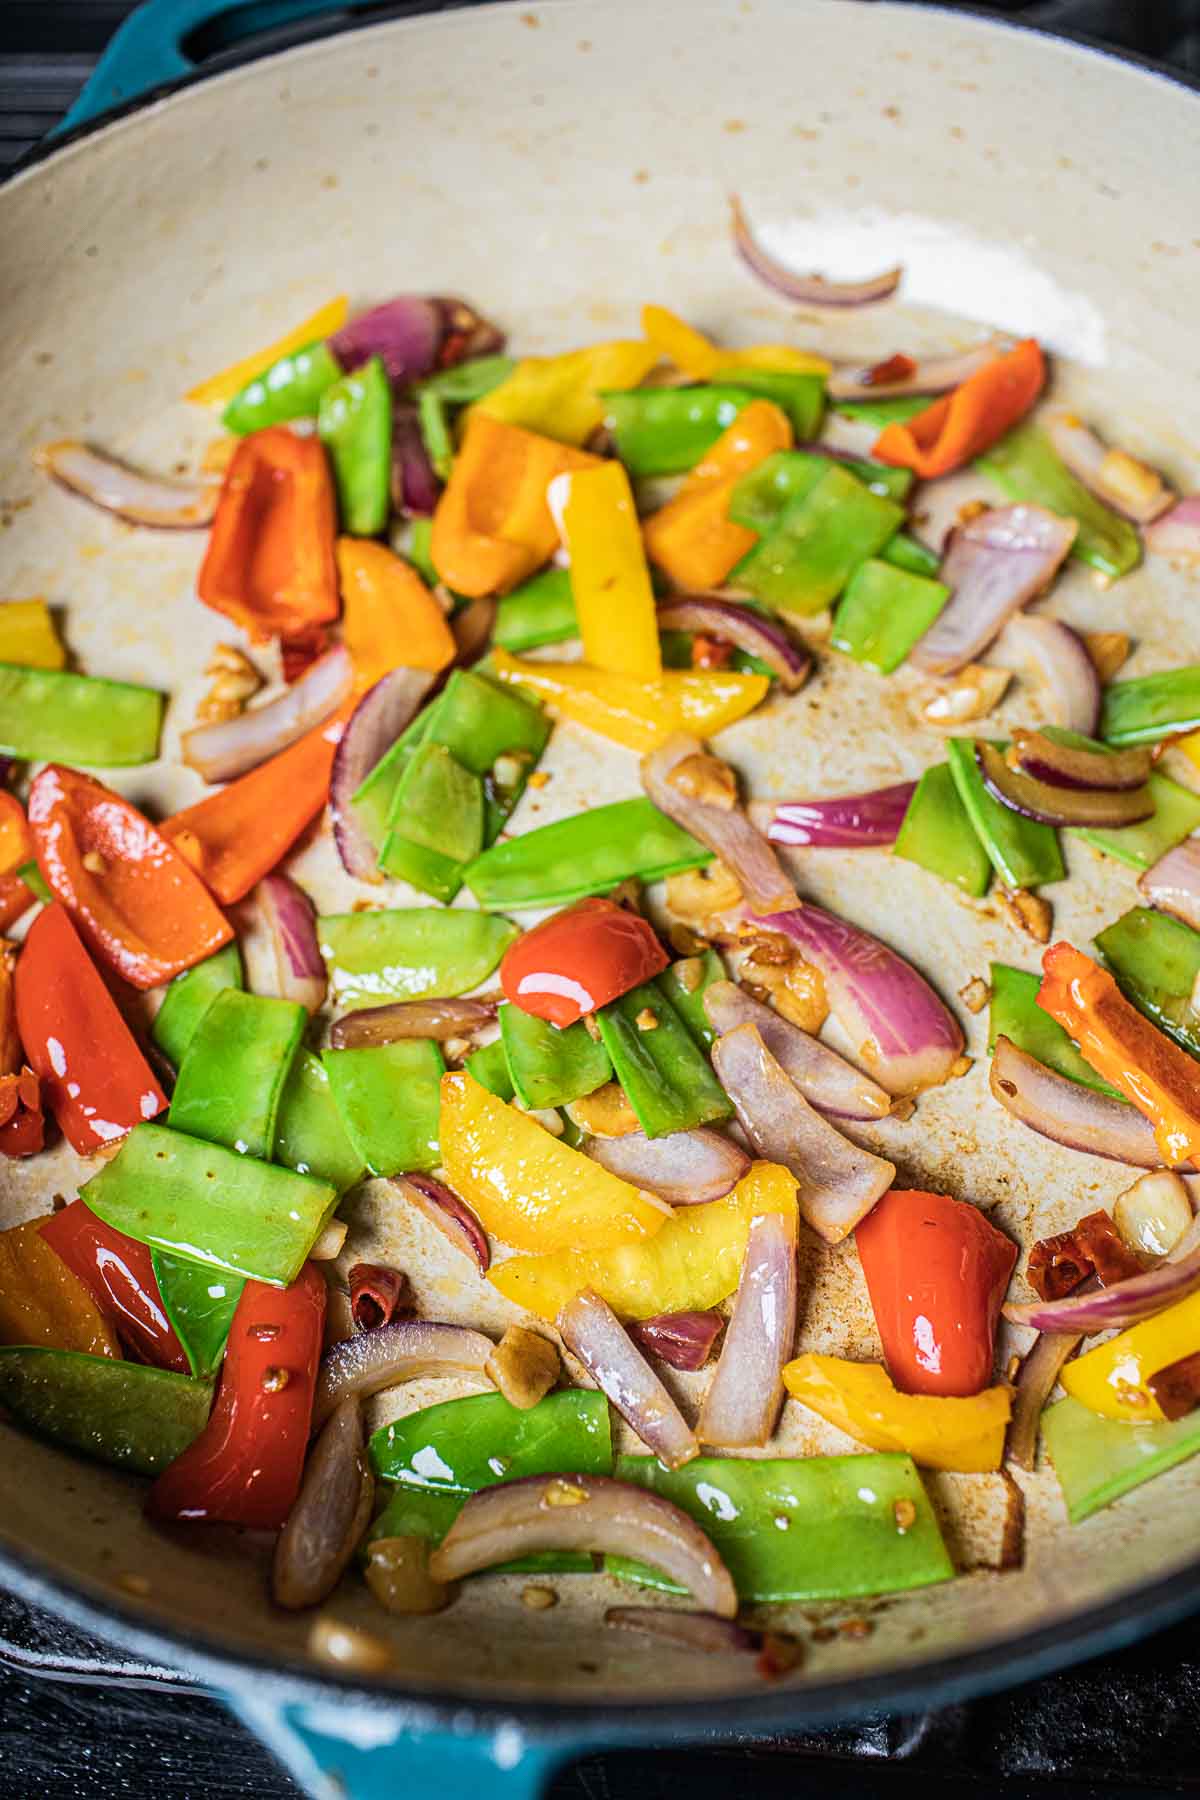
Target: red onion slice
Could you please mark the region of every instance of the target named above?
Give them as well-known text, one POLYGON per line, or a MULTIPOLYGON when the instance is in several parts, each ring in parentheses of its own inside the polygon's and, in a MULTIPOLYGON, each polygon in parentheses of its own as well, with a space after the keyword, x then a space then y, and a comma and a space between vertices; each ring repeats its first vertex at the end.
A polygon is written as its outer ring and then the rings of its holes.
POLYGON ((772 1212, 752 1218, 740 1280, 717 1369, 705 1396, 696 1430, 701 1443, 719 1449, 761 1447, 771 1438, 784 1397, 782 1371, 793 1350, 797 1311, 796 1218, 772 1212))
POLYGON ((1017 1048, 1008 1038, 998 1037, 989 1075, 990 1091, 1005 1109, 1029 1128, 1062 1145, 1135 1167, 1158 1169, 1163 1164, 1151 1124, 1132 1104, 1112 1099, 1056 1073, 1017 1048))
POLYGON ((582 1364, 617 1411, 666 1467, 675 1469, 699 1455, 698 1442, 669 1393, 605 1301, 588 1287, 566 1304, 558 1315, 557 1326, 568 1348, 582 1364))
POLYGON ((411 1290, 407 1275, 402 1271, 382 1265, 359 1262, 351 1268, 348 1279, 350 1311, 355 1327, 360 1331, 376 1330, 392 1323, 400 1313, 412 1311, 410 1298, 411 1290))
POLYGON ((684 1311, 661 1315, 627 1326, 629 1334, 641 1349, 677 1370, 693 1372, 703 1367, 724 1324, 724 1318, 718 1310, 684 1311))
POLYGON ((328 973, 318 945, 315 908, 309 896, 290 877, 275 872, 261 880, 256 890, 257 903, 272 937, 280 997, 299 1002, 311 1015, 320 1009, 327 995, 328 973))
POLYGON ((1122 451, 1107 449, 1098 437, 1073 414, 1053 411, 1041 421, 1046 435, 1064 464, 1090 491, 1123 516, 1139 524, 1149 524, 1171 508, 1177 497, 1156 472, 1122 451))
POLYGON ((432 466, 420 427, 417 409, 410 401, 396 402, 393 412, 391 481, 391 498, 394 511, 409 517, 426 517, 432 515, 441 492, 441 484, 432 466))
POLYGON ((473 309, 458 298, 400 295, 354 318, 327 340, 329 348, 344 369, 351 370, 380 355, 392 383, 400 388, 466 358, 501 349, 504 335, 473 309))
POLYGON ((335 842, 342 865, 349 875, 374 883, 382 881, 375 848, 354 807, 352 799, 364 780, 414 717, 438 677, 427 671, 398 667, 372 686, 358 703, 344 729, 331 769, 330 808, 335 842))
POLYGON ((806 1223, 826 1242, 834 1245, 846 1237, 894 1182, 895 1166, 850 1142, 810 1105, 767 1049, 753 1024, 745 1024, 719 1038, 712 1049, 713 1068, 735 1107, 741 1125, 763 1158, 788 1167, 800 1183, 798 1203, 806 1223))
POLYGON ((809 1103, 821 1112, 851 1119, 868 1120, 886 1117, 891 1109, 891 1097, 881 1086, 828 1047, 734 983, 726 981, 710 984, 703 1000, 709 1021, 719 1036, 748 1023, 756 1027, 765 1046, 809 1103))
POLYGON ((1046 1333, 1039 1336, 1022 1361, 1015 1386, 1007 1443, 1006 1460, 1019 1468, 1030 1471, 1035 1467, 1037 1444, 1042 1413, 1063 1367, 1081 1341, 1081 1334, 1046 1333))
POLYGON ((994 638, 1009 617, 1049 587, 1071 547, 1078 529, 1075 520, 1061 518, 1037 506, 1015 505, 986 512, 952 532, 938 577, 952 589, 951 597, 933 625, 912 651, 910 661, 926 674, 952 674, 976 658, 994 638))
POLYGON ((690 1591, 701 1608, 728 1620, 737 1614, 737 1595, 733 1580, 711 1541, 682 1509, 648 1490, 602 1476, 567 1473, 555 1476, 537 1475, 476 1491, 468 1500, 428 1565, 432 1576, 443 1583, 542 1550, 572 1550, 623 1555, 651 1564, 690 1591))
POLYGON ((658 622, 661 629, 706 633, 718 637, 759 658, 773 670, 785 691, 794 692, 804 684, 812 670, 812 657, 804 647, 797 644, 777 621, 768 619, 747 607, 716 596, 698 594, 673 596, 658 603, 658 622))
POLYGON ((1177 917, 1194 929, 1200 930, 1200 838, 1191 837, 1169 851, 1138 878, 1139 891, 1152 907, 1177 917))
POLYGON ((428 1175, 411 1172, 394 1183, 400 1191, 452 1244, 475 1262, 481 1275, 486 1274, 490 1264, 490 1243, 477 1217, 460 1197, 445 1184, 428 1175))
POLYGON ((1143 541, 1147 549, 1161 555, 1187 560, 1200 558, 1200 494, 1185 498, 1146 528, 1143 534, 1143 541))
POLYGON ((339 1049, 381 1046, 405 1039, 432 1039, 442 1042, 456 1038, 467 1038, 493 1024, 498 1010, 495 1003, 474 999, 437 999, 393 1003, 361 1009, 343 1016, 334 1022, 330 1035, 331 1046, 339 1049))
POLYGON ((907 961, 869 933, 816 906, 805 904, 801 908, 755 921, 792 939, 823 975, 829 1005, 881 1087, 894 1095, 912 1094, 950 1079, 963 1052, 965 1040, 959 1024, 925 979, 907 961))
POLYGON ((1042 615, 1017 614, 1008 620, 996 648, 1002 660, 1008 654, 1021 666, 1033 669, 1040 682, 1052 723, 1087 736, 1094 736, 1100 719, 1101 687, 1098 671, 1080 635, 1062 621, 1042 615))
POLYGON ((1160 1312, 1167 1306, 1184 1299, 1200 1287, 1200 1250, 1175 1262, 1163 1262, 1148 1271, 1088 1292, 1076 1292, 1056 1300, 1005 1304, 1004 1316, 1015 1324, 1027 1325, 1047 1333, 1079 1332, 1087 1336, 1112 1328, 1124 1328, 1160 1312))
POLYGON ((229 781, 247 772, 291 745, 337 710, 352 691, 354 675, 350 654, 340 645, 320 657, 278 698, 226 720, 196 727, 181 735, 182 760, 210 783, 229 781))
POLYGON ((115 459, 77 440, 63 440, 41 446, 34 454, 35 463, 63 487, 132 525, 163 529, 193 529, 210 525, 215 514, 220 492, 220 481, 170 481, 141 474, 115 459))
POLYGON ((740 1625, 733 1620, 698 1612, 659 1607, 616 1607, 605 1610, 604 1621, 608 1626, 636 1631, 681 1648, 711 1653, 729 1652, 757 1654, 762 1649, 763 1633, 740 1625))
POLYGON ((708 1203, 729 1193, 750 1167, 750 1159, 740 1147, 718 1132, 702 1127, 650 1140, 638 1131, 614 1138, 587 1138, 581 1146, 585 1154, 616 1175, 640 1188, 647 1188, 674 1207, 708 1203))
POLYGON ((1042 732, 1017 728, 1013 734, 1012 754, 1015 765, 1027 774, 1053 786, 1067 789, 1128 790, 1143 787, 1153 769, 1153 752, 1148 746, 1121 750, 1095 750, 1057 743, 1042 732))
POLYGON ((366 1460, 361 1402, 357 1397, 347 1397, 334 1411, 309 1455, 300 1492, 277 1541, 272 1570, 272 1597, 277 1604, 291 1611, 317 1605, 332 1592, 355 1551, 372 1515, 375 1483, 366 1460))
POLYGON ((786 268, 767 252, 753 237, 738 196, 730 195, 731 228, 734 247, 747 267, 772 290, 793 301, 812 305, 841 307, 856 306, 886 299, 897 290, 903 273, 902 267, 895 267, 877 276, 858 282, 832 282, 818 274, 800 275, 786 268))
POLYGON ((456 644, 455 666, 469 668, 484 655, 489 645, 494 627, 497 610, 497 601, 490 597, 481 597, 469 601, 455 612, 450 621, 451 631, 456 644))
POLYGON ((1114 829, 1136 824, 1154 815, 1155 799, 1148 784, 1138 788, 1116 790, 1071 788, 1049 784, 1027 773, 1011 768, 1002 752, 989 743, 977 741, 974 756, 985 787, 998 802, 1020 816, 1051 826, 1114 829))
POLYGON ((643 787, 654 805, 695 837, 725 863, 740 884, 747 903, 758 912, 778 911, 799 904, 795 891, 768 842, 737 803, 727 807, 682 791, 672 782, 672 772, 687 759, 708 754, 699 739, 677 732, 658 748, 642 758, 640 773, 643 787))
POLYGON ((350 1396, 367 1397, 393 1385, 423 1376, 456 1375, 475 1377, 484 1385, 490 1385, 484 1369, 495 1348, 491 1340, 479 1332, 451 1324, 404 1318, 375 1330, 361 1333, 334 1346, 323 1358, 318 1375, 313 1415, 313 1429, 318 1431, 342 1400, 350 1396))
POLYGON ((914 395, 936 396, 951 391, 1011 347, 1011 339, 995 337, 968 350, 918 362, 899 379, 873 379, 877 372, 886 373, 887 364, 835 370, 826 383, 829 400, 857 401, 886 399, 914 395))
POLYGON ((916 788, 916 782, 905 782, 864 793, 825 799, 777 804, 767 830, 769 840, 791 847, 830 848, 869 848, 890 846, 895 840, 916 788))

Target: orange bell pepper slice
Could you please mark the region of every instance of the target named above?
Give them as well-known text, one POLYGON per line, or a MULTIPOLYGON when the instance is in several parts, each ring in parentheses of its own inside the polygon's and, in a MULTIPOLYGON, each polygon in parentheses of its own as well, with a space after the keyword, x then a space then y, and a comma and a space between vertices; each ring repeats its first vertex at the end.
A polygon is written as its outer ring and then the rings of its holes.
POLYGON ((1044 386, 1047 371, 1041 349, 1036 339, 1027 339, 985 365, 954 390, 906 422, 888 425, 874 444, 872 455, 887 464, 911 469, 924 480, 948 474, 988 449, 1030 410, 1044 386))
POLYGON ((90 944, 123 978, 141 990, 157 986, 212 954, 233 937, 233 930, 196 874, 171 843, 134 806, 93 778, 55 763, 40 771, 30 790, 30 820, 40 872, 90 944))
POLYGON ((202 800, 163 821, 161 831, 196 870, 212 893, 226 906, 235 903, 276 866, 327 800, 334 753, 352 705, 348 705, 275 757, 202 800))
POLYGON ((432 517, 430 556, 441 580, 456 593, 475 598, 507 592, 547 561, 557 546, 558 536, 545 494, 551 480, 561 473, 597 466, 601 459, 581 450, 493 418, 473 408, 447 484, 432 517))
POLYGON ((445 614, 416 571, 384 545, 370 540, 342 537, 337 540, 336 555, 343 607, 342 639, 354 663, 357 686, 362 692, 399 665, 438 673, 455 659, 456 644, 445 614))
POLYGON ((0 790, 0 934, 34 904, 36 896, 16 872, 22 865, 31 861, 34 854, 33 842, 24 810, 17 799, 9 792, 0 790))
POLYGON ((643 533, 647 554, 682 591, 700 591, 720 585, 737 563, 759 541, 755 532, 730 520, 727 510, 733 489, 740 477, 777 451, 789 448, 794 440, 790 422, 779 407, 764 399, 748 404, 701 460, 673 499, 644 520, 643 533))
POLYGON ((122 1358, 116 1335, 84 1285, 40 1234, 46 1219, 39 1218, 0 1233, 0 1344, 31 1345, 118 1359, 122 1358))
POLYGON ((1200 1159, 1200 1065, 1145 1019, 1120 992, 1113 977, 1089 957, 1064 941, 1051 946, 1043 956, 1044 977, 1037 996, 1038 1005, 1066 1029, 1091 1067, 1114 1086, 1151 1122, 1164 1163, 1172 1167, 1200 1159))
POLYGON ((313 627, 337 618, 339 609, 334 550, 337 508, 325 449, 316 437, 301 437, 280 425, 250 434, 239 443, 226 473, 196 589, 201 601, 245 628, 254 642, 274 637, 297 638, 313 627))

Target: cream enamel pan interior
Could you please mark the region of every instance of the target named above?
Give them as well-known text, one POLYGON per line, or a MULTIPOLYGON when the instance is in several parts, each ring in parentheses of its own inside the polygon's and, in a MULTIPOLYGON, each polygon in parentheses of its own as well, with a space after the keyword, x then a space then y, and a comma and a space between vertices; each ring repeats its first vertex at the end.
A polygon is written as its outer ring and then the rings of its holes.
MULTIPOLYGON (((151 467, 194 466, 215 422, 178 398, 196 380, 270 339, 339 289, 360 306, 401 290, 461 293, 505 325, 517 350, 553 349, 636 329, 637 306, 655 298, 732 343, 784 336, 847 359, 968 342, 981 324, 1037 332, 1059 358, 1058 387, 1190 491, 1200 475, 1195 322, 1200 313, 1200 102, 1165 78, 1068 44, 938 10, 834 0, 525 1, 354 31, 184 90, 62 149, 0 190, 0 596, 44 595, 59 609, 77 666, 170 692, 163 763, 113 778, 125 794, 161 813, 197 797, 200 781, 174 760, 202 689, 205 652, 231 629, 192 598, 200 538, 128 530, 34 477, 29 451, 44 439, 79 433, 151 467), (773 247, 803 266, 850 277, 905 261, 903 302, 826 318, 788 313, 739 269, 727 244, 725 194, 736 188, 773 247)), ((1137 1619, 1139 1589, 1178 1574, 1180 1595, 1197 1586, 1199 1458, 1071 1531, 1051 1473, 1021 1478, 1030 1514, 1024 1570, 996 1573, 1006 1501, 1000 1477, 930 1477, 962 1580, 866 1608, 871 1636, 809 1643, 795 1704, 815 1708, 827 1683, 968 1656, 983 1645, 1060 1627, 1111 1601, 1137 1619)), ((309 1620, 274 1613, 264 1596, 265 1546, 190 1530, 166 1536, 141 1521, 139 1483, 57 1453, 0 1424, 0 1544, 118 1613, 212 1651, 299 1659, 309 1620)), ((389 1635, 408 1691, 633 1703, 746 1689, 740 1670, 604 1630, 602 1609, 632 1595, 601 1577, 560 1579, 558 1608, 535 1615, 521 1606, 519 1577, 479 1580, 437 1621, 388 1621, 352 1578, 329 1609, 389 1635)), ((1132 1177, 1116 1166, 1049 1147, 1000 1112, 986 1092, 985 1021, 964 1015, 974 1067, 878 1136, 906 1179, 971 1197, 1025 1243, 1113 1200, 1132 1177)), ((775 701, 720 741, 756 799, 851 791, 914 775, 940 756, 938 739, 912 723, 908 680, 856 676, 830 657, 801 697, 775 701)), ((872 854, 810 853, 794 863, 802 893, 830 902, 910 955, 950 998, 993 957, 1035 967, 1035 951, 985 903, 966 903, 923 871, 872 854)), ((1057 588, 1051 609, 1089 628, 1126 628, 1138 641, 1131 674, 1200 657, 1200 589, 1156 561, 1104 593, 1077 564, 1057 588)), ((354 1251, 392 1258, 414 1276, 424 1313, 500 1329, 511 1312, 423 1224, 367 1185, 348 1201, 354 1251)), ((523 802, 518 829, 637 789, 633 756, 563 725, 548 750, 549 785, 523 802)), ((855 1255, 819 1253, 804 1251, 802 1345, 865 1358, 879 1353, 855 1255)), ((1069 842, 1070 882, 1052 893, 1058 931, 1080 942, 1134 901, 1132 874, 1069 842)), ((84 1168, 64 1149, 0 1169, 0 1224, 15 1224, 71 1193, 84 1168)), ((291 866, 328 911, 366 894, 340 873, 326 830, 307 840, 291 866)), ((848 1451, 853 1444, 791 1403, 775 1451, 848 1451)), ((456 1391, 430 1382, 376 1403, 379 1420, 456 1391)), ((1036 697, 1017 682, 1001 719, 1032 721, 1036 697)), ((776 1616, 808 1639, 820 1609, 792 1608, 776 1616)), ((968 477, 951 501, 984 492, 968 477)))

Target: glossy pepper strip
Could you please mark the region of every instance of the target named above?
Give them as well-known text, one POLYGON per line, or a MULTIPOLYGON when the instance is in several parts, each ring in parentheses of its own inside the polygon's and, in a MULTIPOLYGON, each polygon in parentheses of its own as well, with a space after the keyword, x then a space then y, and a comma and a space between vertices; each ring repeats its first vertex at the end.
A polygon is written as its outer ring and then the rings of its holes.
POLYGON ((849 1362, 838 1357, 807 1353, 784 1366, 783 1380, 790 1396, 873 1450, 903 1452, 923 1467, 962 1472, 987 1472, 1001 1467, 1012 1396, 1009 1387, 998 1384, 970 1397, 900 1393, 880 1364, 849 1362))
POLYGON ((605 409, 601 389, 635 386, 643 380, 659 357, 656 347, 634 340, 612 340, 555 356, 523 358, 478 404, 477 411, 492 418, 573 446, 582 446, 603 421, 605 409))
POLYGON ((0 1233, 0 1344, 32 1345, 74 1351, 97 1357, 120 1359, 121 1352, 114 1330, 85 1285, 42 1236, 45 1220, 38 1218, 0 1233))
POLYGON ((127 801, 89 776, 53 763, 37 774, 29 794, 29 820, 41 873, 91 946, 130 984, 142 990, 157 986, 216 952, 233 938, 233 930, 179 850, 127 801))
POLYGON ((31 1067, 23 1066, 20 1070, 0 1077, 0 1154, 16 1158, 35 1154, 44 1148, 44 1121, 40 1082, 31 1067))
POLYGON ((630 480, 620 463, 612 459, 595 468, 560 474, 550 485, 548 498, 570 561, 570 579, 585 664, 641 681, 655 681, 663 672, 655 604, 630 480))
POLYGON ((498 679, 513 683, 539 697, 561 718, 569 719, 642 754, 658 746, 679 730, 707 739, 752 711, 767 694, 770 684, 768 676, 721 671, 667 669, 655 682, 638 682, 626 676, 569 663, 523 662, 496 648, 491 660, 498 679))
POLYGON ((1062 941, 1050 947, 1043 956, 1044 977, 1037 1003, 1067 1031, 1090 1066, 1129 1099, 1154 1127, 1155 1141, 1166 1165, 1172 1168, 1200 1156, 1200 1065, 1143 1018, 1119 990, 1113 976, 1072 946, 1062 941))
POLYGON ((18 960, 15 983, 18 1028, 25 1053, 40 1080, 47 1103, 74 1149, 85 1155, 115 1141, 140 1122, 154 1117, 168 1105, 164 1094, 61 905, 52 904, 34 918, 18 960))
POLYGON ((261 642, 272 636, 297 637, 312 627, 337 619, 339 609, 334 554, 336 504, 324 448, 316 438, 301 438, 283 426, 275 426, 256 432, 240 441, 227 470, 197 586, 199 599, 247 630, 253 641, 261 642))
POLYGON ((248 1281, 235 1313, 213 1412, 203 1432, 161 1475, 147 1498, 147 1513, 158 1520, 219 1522, 270 1530, 282 1527, 299 1491, 310 1428, 317 1367, 321 1351, 326 1300, 325 1281, 312 1264, 306 1264, 298 1278, 284 1290, 248 1281))
POLYGON ((244 897, 257 882, 274 868, 327 801, 334 753, 347 716, 344 709, 276 756, 221 789, 164 821, 160 830, 192 865, 217 899, 227 906, 244 897))
POLYGON ((223 405, 228 403, 251 381, 264 374, 282 358, 335 333, 345 322, 348 310, 347 295, 338 295, 271 344, 233 364, 189 390, 186 397, 191 402, 204 405, 223 405))
POLYGON ((903 1394, 974 1396, 992 1382, 996 1325, 1018 1249, 971 1204, 929 1192, 891 1190, 856 1229, 855 1237, 890 1376, 903 1394))
POLYGON ((353 660, 357 689, 364 691, 393 669, 401 666, 438 672, 453 662, 457 648, 445 614, 414 568, 382 544, 343 535, 335 546, 343 610, 342 638, 353 660))
POLYGON ((508 1000, 518 1008, 563 1029, 665 970, 669 959, 648 921, 607 899, 590 897, 528 931, 506 953, 500 968, 500 982, 508 1000))
POLYGON ((143 1475, 155 1475, 183 1451, 204 1428, 211 1404, 211 1387, 172 1371, 51 1348, 15 1347, 0 1350, 0 1405, 36 1434, 99 1461, 143 1475))
POLYGON ((1152 1377, 1200 1349, 1200 1293, 1195 1293, 1111 1338, 1065 1365, 1059 1378, 1067 1393, 1096 1413, 1133 1424, 1162 1420, 1165 1416, 1151 1385, 1152 1377))
POLYGON ((128 1349, 141 1361, 184 1374, 189 1373, 189 1359, 164 1309, 148 1247, 105 1224, 79 1199, 39 1224, 42 1238, 85 1287, 128 1349))
POLYGON ((975 373, 954 390, 906 422, 888 425, 873 446, 872 454, 883 462, 912 469, 921 479, 931 479, 951 473, 972 458, 981 455, 1030 410, 1044 386, 1047 371, 1038 341, 1028 338, 975 373))
POLYGON ((708 381, 732 368, 741 367, 820 375, 827 375, 832 367, 825 357, 784 344, 767 344, 734 349, 722 349, 669 309, 649 303, 642 307, 641 322, 645 337, 659 355, 674 362, 684 373, 698 380, 708 381))
POLYGON ((329 453, 332 462, 340 516, 344 530, 354 536, 369 537, 382 532, 387 523, 390 504, 392 417, 392 389, 381 358, 375 355, 361 368, 344 375, 322 394, 318 414, 318 434, 329 453))
POLYGON ((791 425, 783 412, 768 400, 757 400, 748 405, 703 456, 673 499, 648 517, 643 527, 647 553, 681 591, 702 591, 721 585, 734 567, 755 545, 756 533, 731 519, 730 510, 733 494, 742 479, 775 453, 787 450, 792 441, 791 425))

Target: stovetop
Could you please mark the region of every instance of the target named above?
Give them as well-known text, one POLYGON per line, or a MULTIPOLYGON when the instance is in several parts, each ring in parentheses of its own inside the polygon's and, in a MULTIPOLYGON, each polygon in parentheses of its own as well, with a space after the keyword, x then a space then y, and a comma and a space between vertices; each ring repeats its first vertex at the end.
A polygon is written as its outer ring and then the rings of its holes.
MULTIPOLYGON (((675 1747, 588 1757, 558 1774, 549 1800, 674 1800, 683 1791, 700 1800, 792 1800, 799 1790, 825 1795, 954 1797, 980 1795, 1002 1800, 1152 1800, 1200 1793, 1200 1628, 1190 1621, 1126 1651, 997 1696, 918 1715, 868 1719, 835 1730, 691 1751, 675 1747)), ((169 1672, 140 1665, 0 1592, 0 1800, 122 1800, 151 1791, 179 1800, 297 1800, 298 1790, 266 1750, 233 1722, 221 1704, 169 1672)), ((0 172, 18 160, 66 111, 132 0, 0 0, 0 172)), ((993 0, 993 10, 1139 52, 1200 76, 1200 0, 993 0)), ((214 67, 243 58, 247 50, 211 37, 208 47, 214 67)), ((473 0, 415 0, 379 11, 428 11, 473 0)), ((258 50, 313 33, 309 27, 254 41, 258 50)))

